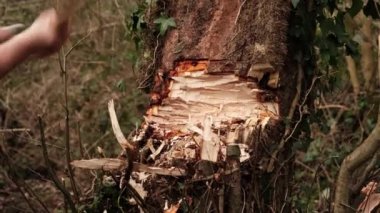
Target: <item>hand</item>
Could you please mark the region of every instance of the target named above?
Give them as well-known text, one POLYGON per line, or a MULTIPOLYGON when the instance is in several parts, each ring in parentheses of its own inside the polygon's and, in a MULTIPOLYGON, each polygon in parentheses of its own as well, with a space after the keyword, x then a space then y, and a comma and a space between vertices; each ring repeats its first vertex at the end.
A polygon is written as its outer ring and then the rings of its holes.
POLYGON ((68 20, 61 20, 57 13, 56 9, 48 9, 40 14, 39 16, 33 23, 26 31, 30 37, 33 44, 33 48, 35 49, 35 53, 39 55, 39 56, 43 56, 48 55, 55 52, 59 50, 67 38, 69 33, 68 28, 68 20))

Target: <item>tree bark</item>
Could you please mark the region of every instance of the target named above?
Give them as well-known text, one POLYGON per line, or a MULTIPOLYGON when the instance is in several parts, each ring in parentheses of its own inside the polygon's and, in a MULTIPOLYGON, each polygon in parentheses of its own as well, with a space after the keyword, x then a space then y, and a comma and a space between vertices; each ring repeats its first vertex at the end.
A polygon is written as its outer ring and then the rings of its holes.
MULTIPOLYGON (((292 173, 291 143, 284 141, 285 124, 281 121, 287 117, 291 107, 294 98, 301 95, 294 95, 297 87, 297 67, 287 49, 288 22, 291 6, 289 0, 256 0, 248 1, 230 0, 178 1, 171 0, 158 2, 176 22, 177 27, 169 31, 164 40, 155 47, 155 58, 154 71, 155 75, 151 94, 151 103, 142 126, 134 135, 132 142, 134 147, 140 148, 138 162, 133 163, 132 185, 142 187, 146 192, 139 195, 145 198, 146 205, 153 212, 161 212, 166 204, 176 207, 180 204, 183 212, 290 212, 290 204, 292 173)), ((131 165, 120 159, 97 159, 85 161, 76 161, 72 164, 77 167, 108 170, 124 168, 131 165)))
MULTIPOLYGON (((158 76, 155 80, 152 94, 151 107, 146 118, 146 124, 153 129, 149 138, 155 141, 169 141, 168 152, 172 153, 176 150, 182 150, 156 161, 155 166, 175 165, 190 171, 186 177, 190 182, 197 181, 198 186, 188 184, 186 193, 175 190, 170 191, 161 196, 157 196, 156 192, 167 186, 159 186, 153 182, 168 182, 167 178, 157 176, 148 188, 148 200, 156 205, 164 203, 168 200, 174 202, 178 199, 178 194, 184 194, 192 198, 195 203, 200 202, 199 208, 203 213, 217 208, 221 212, 284 212, 289 211, 289 205, 292 161, 289 150, 290 144, 286 144, 283 149, 277 150, 284 133, 284 124, 281 117, 286 117, 290 107, 296 86, 287 82, 296 79, 296 69, 289 69, 292 65, 287 49, 287 29, 291 3, 284 0, 257 0, 253 1, 223 0, 192 1, 165 1, 165 7, 176 21, 177 27, 169 32, 163 43, 158 60, 158 76), (200 149, 190 150, 186 144, 195 143, 186 139, 186 135, 192 135, 200 149), (248 151, 248 159, 242 159, 242 153, 227 153, 238 146, 241 152, 248 151), (225 189, 223 202, 216 198, 218 189, 225 189), (210 199, 203 196, 211 185, 210 199), (212 119, 211 124, 207 125, 206 118, 212 119), (279 92, 278 85, 283 86, 279 92), (221 202, 224 209, 220 210, 221 202)), ((141 140, 136 143, 145 144, 141 140)))

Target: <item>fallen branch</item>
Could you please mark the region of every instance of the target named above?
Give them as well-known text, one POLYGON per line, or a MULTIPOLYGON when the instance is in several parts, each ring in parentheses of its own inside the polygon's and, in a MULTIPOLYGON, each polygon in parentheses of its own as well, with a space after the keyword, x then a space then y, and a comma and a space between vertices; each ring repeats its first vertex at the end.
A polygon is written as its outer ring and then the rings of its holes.
MULTIPOLYGON (((127 161, 119 159, 113 158, 100 158, 102 159, 79 160, 71 161, 71 165, 78 168, 96 170, 111 171, 116 170, 120 170, 124 169, 128 167, 127 161)), ((161 175, 166 176, 186 176, 187 174, 186 170, 180 168, 174 167, 170 168, 154 167, 139 163, 135 162, 133 164, 133 171, 140 172, 145 172, 153 174, 161 175)))

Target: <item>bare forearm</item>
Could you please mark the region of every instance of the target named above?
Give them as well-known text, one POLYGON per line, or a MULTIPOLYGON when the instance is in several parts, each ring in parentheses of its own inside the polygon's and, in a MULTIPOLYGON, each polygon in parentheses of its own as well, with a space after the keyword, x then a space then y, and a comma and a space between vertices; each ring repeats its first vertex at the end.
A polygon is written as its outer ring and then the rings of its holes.
POLYGON ((35 48, 35 45, 32 39, 28 34, 28 31, 23 31, 25 32, 20 33, 4 43, 0 44, 0 78, 1 78, 5 75, 18 64, 22 62, 30 56, 35 48))
MULTIPOLYGON (((33 23, 33 24, 24 31, 8 40, 4 43, 0 44, 0 78, 7 74, 12 69, 20 63, 27 59, 31 55, 35 55, 38 57, 42 57, 47 56, 59 50, 68 36, 68 20, 62 20, 55 9, 48 9, 41 13, 33 23)), ((2 39, 8 39, 7 35, 2 39)))

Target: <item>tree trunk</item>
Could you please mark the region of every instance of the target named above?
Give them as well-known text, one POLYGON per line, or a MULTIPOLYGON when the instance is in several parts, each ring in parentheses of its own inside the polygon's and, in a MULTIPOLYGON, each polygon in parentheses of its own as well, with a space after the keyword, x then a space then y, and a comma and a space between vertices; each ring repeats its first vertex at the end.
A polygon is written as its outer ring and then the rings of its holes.
MULTIPOLYGON (((300 88, 297 84, 297 71, 287 51, 287 41, 288 19, 291 6, 289 0, 253 0, 249 1, 229 0, 179 1, 171 0, 160 2, 162 6, 176 22, 177 27, 169 31, 163 42, 155 48, 155 67, 155 74, 151 97, 151 105, 145 117, 145 121, 133 138, 133 145, 128 145, 122 135, 116 134, 119 142, 123 148, 139 147, 138 162, 133 163, 132 185, 147 193, 139 193, 145 200, 144 208, 152 212, 162 212, 166 203, 175 208, 179 207, 184 212, 290 212, 290 206, 292 171, 291 144, 284 139, 285 125, 284 118, 292 118, 297 101, 292 100, 300 95, 300 88)), ((74 162, 74 166, 92 169, 118 169, 131 166, 121 160, 109 159, 74 162)), ((112 121, 116 119, 115 112, 111 110, 112 121)), ((117 125, 113 122, 114 131, 119 132, 117 125)), ((298 84, 302 76, 298 75, 298 84)))
POLYGON ((157 175, 148 185, 148 202, 155 206, 162 205, 167 201, 175 203, 182 198, 186 203, 186 208, 203 212, 217 211, 222 212, 272 212, 289 211, 289 205, 292 163, 288 150, 290 144, 281 144, 285 128, 281 118, 287 117, 295 89, 296 81, 296 72, 288 70, 287 30, 290 2, 285 0, 258 0, 250 1, 228 0, 212 0, 192 1, 166 1, 165 8, 176 21, 177 27, 169 32, 165 39, 157 61, 159 67, 151 99, 152 104, 145 121, 150 134, 144 134, 143 140, 134 141, 142 145, 151 140, 156 148, 165 142, 165 149, 160 158, 154 161, 154 166, 182 168, 187 173, 181 180, 157 175), (176 181, 185 184, 183 188, 176 186, 176 181))

